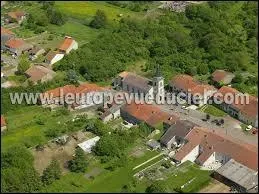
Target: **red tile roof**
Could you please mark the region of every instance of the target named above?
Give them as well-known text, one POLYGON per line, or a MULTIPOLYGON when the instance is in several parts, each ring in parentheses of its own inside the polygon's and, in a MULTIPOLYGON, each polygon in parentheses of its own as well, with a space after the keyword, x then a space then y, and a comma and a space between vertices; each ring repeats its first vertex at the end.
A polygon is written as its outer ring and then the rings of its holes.
POLYGON ((2 127, 6 126, 6 122, 4 117, 5 116, 1 115, 1 127, 2 127))
POLYGON ((166 123, 170 122, 171 123, 176 121, 180 119, 176 116, 163 111, 157 106, 153 105, 145 104, 140 104, 132 103, 126 105, 122 108, 123 110, 137 119, 141 121, 145 122, 149 125, 153 127, 156 127, 158 123, 168 122, 166 123))
POLYGON ((171 80, 171 84, 172 84, 178 88, 182 89, 183 91, 188 92, 188 91, 192 94, 204 94, 205 90, 207 91, 212 90, 216 90, 213 86, 206 84, 202 84, 195 80, 194 79, 194 78, 188 75, 182 74, 178 75, 177 75, 171 80))
POLYGON ((14 35, 14 33, 12 31, 5 28, 1 27, 1 35, 14 35))
POLYGON ((65 39, 62 43, 59 48, 59 50, 66 51, 72 44, 74 40, 70 37, 65 37, 65 39))
POLYGON ((194 82, 194 78, 188 75, 182 74, 178 75, 176 75, 172 80, 171 78, 171 83, 178 88, 180 88, 184 90, 184 91, 188 91, 186 90, 191 89, 197 86, 198 84, 195 80, 194 82))
POLYGON ((214 95, 216 97, 220 100, 224 100, 225 96, 227 96, 231 93, 234 97, 234 101, 231 105, 235 108, 242 112, 244 114, 250 117, 256 117, 258 113, 258 100, 256 97, 250 96, 248 98, 248 104, 244 103, 242 103, 240 99, 242 99, 237 95, 242 95, 242 93, 235 89, 230 87, 224 86, 220 88, 214 95), (220 94, 223 96, 218 96, 218 94, 220 94))
POLYGON ((73 85, 64 85, 66 86, 56 88, 45 92, 44 94, 48 94, 53 96, 53 98, 60 97, 62 93, 64 96, 65 95, 69 93, 74 93, 72 94, 81 93, 85 93, 97 91, 102 91, 105 89, 95 84, 85 83, 84 83, 77 87, 73 85), (61 91, 62 89, 62 92, 61 91))
POLYGON ((180 161, 198 145, 202 148, 202 151, 196 160, 200 163, 203 164, 214 152, 223 154, 252 169, 257 170, 258 168, 258 157, 257 159, 258 152, 257 147, 240 141, 224 135, 225 134, 216 133, 208 129, 200 127, 194 127, 190 133, 186 137, 188 143, 183 146, 175 155, 174 158, 180 161))
POLYGON ((21 39, 12 39, 8 40, 5 44, 7 47, 11 48, 15 48, 16 49, 22 47, 26 44, 25 41, 24 41, 21 39))
POLYGON ((55 72, 45 67, 38 65, 34 65, 28 69, 25 73, 30 77, 29 79, 34 82, 38 82, 37 81, 42 79, 45 75, 49 74, 54 75, 55 73, 55 72))

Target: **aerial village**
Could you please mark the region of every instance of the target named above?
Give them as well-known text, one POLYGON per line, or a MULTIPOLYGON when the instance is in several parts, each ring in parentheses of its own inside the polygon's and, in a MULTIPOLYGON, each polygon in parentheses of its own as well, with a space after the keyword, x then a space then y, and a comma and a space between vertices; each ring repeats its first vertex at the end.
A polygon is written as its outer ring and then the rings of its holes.
MULTIPOLYGON (((145 151, 152 152, 152 156, 133 168, 133 177, 139 181, 146 179, 157 180, 166 177, 176 176, 183 163, 190 166, 195 165, 201 170, 210 171, 210 178, 219 184, 224 192, 258 192, 258 98, 249 94, 249 104, 230 104, 224 103, 217 105, 211 104, 212 100, 217 97, 220 92, 222 100, 226 94, 238 95, 243 93, 231 86, 234 74, 224 69, 217 69, 211 75, 210 84, 205 84, 186 74, 179 74, 172 77, 167 85, 158 65, 157 65, 151 79, 128 71, 124 71, 118 74, 108 86, 103 86, 97 83, 87 82, 80 82, 74 85, 70 84, 43 91, 42 94, 50 94, 53 99, 53 103, 45 103, 41 101, 36 105, 50 111, 42 114, 50 114, 61 108, 73 114, 72 122, 75 122, 85 115, 89 118, 96 118, 105 125, 109 125, 116 130, 130 131, 139 126, 144 125, 151 129, 151 133, 144 138, 132 154, 141 156, 145 151), (56 104, 54 99, 63 99, 67 93, 94 93, 96 92, 127 93, 156 95, 164 97, 165 92, 175 95, 181 92, 193 95, 198 93, 202 95, 197 103, 189 102, 184 97, 178 100, 183 103, 169 104, 138 104, 134 102, 128 104, 124 102, 120 104, 112 103, 105 107, 103 102, 98 104, 56 104), (211 114, 208 110, 214 108, 223 113, 218 115, 211 114), (206 95, 202 92, 206 90, 206 95)), ((55 79, 56 73, 52 66, 80 47, 77 41, 77 37, 71 37, 68 33, 54 48, 48 49, 19 37, 10 29, 1 26, 1 63, 5 64, 5 70, 1 72, 1 88, 10 88, 16 86, 8 77, 13 75, 17 70, 18 58, 22 55, 26 56, 31 63, 30 67, 24 72, 26 79, 22 85, 35 85, 55 79)), ((73 158, 75 149, 79 148, 83 150, 85 154, 93 157, 93 150, 97 143, 102 140, 102 135, 82 129, 76 132, 63 134, 51 139, 43 145, 39 145, 32 149, 36 160, 34 165, 38 168, 37 170, 41 173, 55 155, 61 156, 58 160, 63 166, 65 174, 67 160, 73 158)), ((28 15, 20 9, 7 14, 3 20, 6 24, 21 25, 28 15)), ((2 113, 1 118, 1 132, 3 137, 7 132, 13 121, 8 119, 2 113)), ((198 180, 195 177, 184 181, 179 185, 179 189, 183 191, 198 180)), ((89 180, 96 178, 103 172, 95 169, 87 174, 89 180)), ((58 120, 59 124, 65 121, 58 120)))

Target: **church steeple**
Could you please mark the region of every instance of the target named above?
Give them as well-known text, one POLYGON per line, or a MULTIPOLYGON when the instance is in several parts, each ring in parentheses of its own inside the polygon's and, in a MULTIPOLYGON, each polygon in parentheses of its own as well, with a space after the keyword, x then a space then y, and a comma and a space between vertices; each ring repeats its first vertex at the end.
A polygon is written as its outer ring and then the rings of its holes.
POLYGON ((159 63, 154 70, 155 70, 153 78, 153 92, 155 98, 157 96, 162 99, 164 96, 164 78, 162 76, 160 68, 160 67, 159 63))
POLYGON ((154 77, 162 77, 161 70, 160 69, 160 65, 158 64, 155 69, 155 72, 154 77))

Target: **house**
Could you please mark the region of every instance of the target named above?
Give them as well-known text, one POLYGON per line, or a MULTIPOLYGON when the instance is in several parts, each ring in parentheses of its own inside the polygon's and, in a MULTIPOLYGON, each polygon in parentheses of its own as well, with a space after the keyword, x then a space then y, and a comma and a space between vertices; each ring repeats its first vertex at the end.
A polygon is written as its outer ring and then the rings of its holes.
POLYGON ((4 50, 5 49, 5 45, 7 41, 14 38, 15 36, 15 34, 11 31, 5 28, 1 27, 1 50, 4 50))
POLYGON ((61 105, 66 106, 71 110, 81 109, 90 107, 95 106, 100 106, 104 103, 101 100, 97 105, 93 100, 93 95, 90 94, 92 94, 100 92, 100 93, 105 91, 105 88, 103 88, 95 84, 86 83, 82 83, 77 87, 74 85, 67 85, 50 90, 47 91, 41 94, 40 101, 39 103, 44 107, 48 107, 53 108, 61 106, 61 105), (70 97, 74 97, 75 98, 70 98, 70 97))
POLYGON ((212 73, 211 77, 212 81, 218 85, 225 85, 230 84, 232 80, 235 76, 233 73, 228 72, 224 70, 216 70, 212 73))
POLYGON ((56 73, 50 69, 47 68, 42 66, 36 65, 34 65, 28 69, 25 73, 25 74, 28 78, 28 80, 32 81, 35 85, 37 82, 41 82, 42 83, 47 81, 53 79, 53 76, 54 77, 56 73))
POLYGON ((213 177, 231 187, 234 187, 238 192, 243 193, 258 193, 258 171, 251 169, 244 165, 238 162, 233 159, 230 159, 227 163, 218 169, 213 173, 213 177))
POLYGON ((64 56, 64 54, 62 53, 57 52, 53 51, 50 51, 46 56, 45 62, 49 65, 52 65, 57 62, 61 60, 64 56))
POLYGON ((214 97, 216 101, 223 101, 217 106, 235 118, 249 125, 251 125, 257 128, 258 126, 258 99, 255 97, 249 95, 247 98, 248 103, 246 105, 245 99, 245 95, 237 90, 233 88, 226 86, 222 86, 214 95, 214 97), (231 103, 230 104, 226 102, 226 97, 227 99, 228 95, 232 95, 234 98, 233 97, 233 102, 231 103), (243 96, 244 101, 243 103, 241 98, 243 96))
POLYGON ((93 138, 79 144, 78 143, 78 147, 80 147, 83 151, 87 153, 91 153, 92 150, 91 150, 96 144, 100 139, 100 138, 101 137, 97 136, 93 138))
POLYGON ((158 96, 161 100, 164 96, 164 79, 161 74, 160 72, 159 65, 156 70, 156 72, 152 79, 152 80, 140 76, 133 73, 124 71, 119 74, 118 77, 113 80, 113 88, 125 91, 129 93, 141 94, 148 95, 153 97, 157 97, 158 96))
POLYGON ((169 83, 169 91, 176 94, 182 93, 183 94, 182 98, 187 100, 189 96, 189 98, 192 100, 187 102, 192 103, 201 106, 207 103, 208 99, 212 97, 213 95, 217 90, 217 89, 210 85, 206 84, 199 83, 198 81, 194 80, 194 78, 188 75, 182 74, 174 76, 169 83))
POLYGON ((101 120, 105 123, 113 119, 115 119, 119 117, 120 117, 120 110, 121 108, 124 104, 125 103, 121 104, 116 104, 114 103, 109 105, 108 103, 108 108, 104 108, 103 110, 103 114, 100 117, 101 120))
POLYGON ((173 159, 177 164, 182 163, 188 160, 196 163, 206 169, 212 170, 216 170, 220 167, 226 164, 229 160, 233 159, 243 165, 256 171, 258 167, 258 151, 256 146, 244 143, 239 140, 230 137, 223 134, 217 133, 213 130, 200 127, 194 127, 185 138, 186 142, 173 157, 173 159))
POLYGON ((127 104, 121 107, 121 117, 128 122, 134 124, 138 124, 142 122, 144 122, 151 127, 154 128, 158 127, 160 124, 169 125, 176 122, 179 118, 176 116, 163 111, 157 106, 149 104, 142 104, 130 103, 132 104, 127 104))
POLYGON ((184 144, 185 138, 190 131, 197 125, 190 121, 186 120, 178 120, 178 121, 170 126, 163 135, 160 139, 160 143, 168 149, 172 149, 170 148, 175 147, 177 148, 184 144))
POLYGON ((29 52, 29 56, 30 60, 34 60, 40 56, 41 55, 45 53, 46 52, 43 48, 36 47, 32 48, 29 52))
POLYGON ((5 131, 7 129, 7 125, 5 119, 3 115, 1 115, 1 132, 5 131))
POLYGON ((75 40, 68 36, 66 36, 64 40, 59 47, 59 52, 64 54, 68 54, 73 50, 77 50, 78 48, 78 44, 75 40))
POLYGON ((24 21, 26 17, 26 13, 22 11, 12 11, 14 12, 9 12, 7 13, 9 22, 18 22, 16 23, 20 24, 24 21))
POLYGON ((158 141, 157 141, 153 139, 150 140, 145 144, 153 150, 157 150, 161 148, 161 147, 158 141))
POLYGON ((14 38, 9 40, 5 43, 5 45, 6 49, 13 54, 17 56, 18 56, 25 52, 26 51, 28 51, 34 47, 30 44, 25 42, 24 40, 16 38, 14 38))

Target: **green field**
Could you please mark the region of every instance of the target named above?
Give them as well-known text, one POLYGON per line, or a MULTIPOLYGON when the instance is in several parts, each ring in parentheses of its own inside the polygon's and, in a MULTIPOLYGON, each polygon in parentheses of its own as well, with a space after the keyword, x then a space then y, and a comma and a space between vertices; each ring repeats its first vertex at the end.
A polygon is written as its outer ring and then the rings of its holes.
POLYGON ((58 126, 58 120, 63 122, 71 118, 71 115, 64 115, 56 116, 47 109, 43 108, 39 106, 25 106, 27 107, 18 108, 14 111, 9 111, 5 116, 7 123, 8 130, 3 134, 1 138, 2 151, 12 146, 26 145, 28 147, 34 146, 41 143, 46 143, 47 140, 45 136, 44 131, 49 128, 58 126), (45 121, 45 125, 40 125, 36 123, 37 118, 41 118, 45 121))
POLYGON ((105 2, 90 2, 92 1, 84 2, 64 2, 60 1, 55 3, 55 5, 59 10, 65 14, 70 17, 76 17, 74 18, 84 19, 88 17, 93 17, 98 9, 104 11, 106 14, 109 21, 115 20, 121 18, 117 16, 120 14, 123 14, 123 17, 131 16, 132 17, 142 17, 145 15, 142 13, 138 13, 122 8, 109 4, 105 2))
POLYGON ((47 31, 52 32, 50 33, 55 34, 62 37, 66 36, 70 36, 74 38, 79 44, 79 46, 92 40, 95 39, 102 30, 100 30, 94 29, 82 24, 79 22, 75 20, 70 19, 70 20, 65 23, 65 24, 61 26, 53 25, 50 24, 47 29, 47 31))

